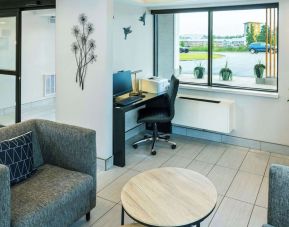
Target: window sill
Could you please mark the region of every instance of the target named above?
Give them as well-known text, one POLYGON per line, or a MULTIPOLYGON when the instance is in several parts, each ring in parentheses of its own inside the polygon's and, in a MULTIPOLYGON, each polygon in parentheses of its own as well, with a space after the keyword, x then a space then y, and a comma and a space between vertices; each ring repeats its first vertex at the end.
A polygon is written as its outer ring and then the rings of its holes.
POLYGON ((244 90, 225 88, 212 87, 206 86, 190 85, 184 84, 180 84, 179 88, 180 87, 182 89, 194 90, 198 91, 215 92, 221 93, 234 94, 252 96, 268 98, 277 99, 279 98, 279 94, 278 93, 268 92, 258 91, 244 90))

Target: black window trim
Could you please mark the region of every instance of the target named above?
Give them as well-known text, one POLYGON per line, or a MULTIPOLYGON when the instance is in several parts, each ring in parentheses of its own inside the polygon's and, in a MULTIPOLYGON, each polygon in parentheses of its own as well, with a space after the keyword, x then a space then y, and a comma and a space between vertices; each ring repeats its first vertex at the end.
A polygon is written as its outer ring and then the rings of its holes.
POLYGON ((240 90, 258 91, 272 93, 279 93, 279 51, 277 51, 277 90, 268 89, 234 86, 229 85, 214 83, 213 85, 212 77, 212 73, 213 57, 212 59, 213 52, 212 48, 213 48, 212 44, 213 40, 213 12, 220 11, 245 10, 256 9, 277 8, 277 46, 280 51, 279 42, 279 3, 265 3, 261 4, 253 4, 225 6, 208 7, 194 8, 187 8, 167 9, 163 9, 151 10, 151 13, 154 17, 154 57, 153 55, 154 61, 154 72, 157 77, 158 75, 158 15, 169 14, 187 13, 200 12, 208 12, 208 73, 208 82, 206 83, 181 82, 179 83, 186 85, 212 87, 240 90))

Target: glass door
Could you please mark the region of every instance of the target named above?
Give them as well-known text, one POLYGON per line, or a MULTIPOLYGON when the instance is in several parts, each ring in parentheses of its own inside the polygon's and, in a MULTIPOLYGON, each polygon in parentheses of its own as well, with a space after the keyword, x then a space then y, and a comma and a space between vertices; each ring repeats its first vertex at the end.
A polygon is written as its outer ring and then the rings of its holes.
POLYGON ((19 53, 18 46, 19 34, 18 30, 19 26, 18 20, 19 16, 18 12, 0 12, 0 127, 10 125, 16 122, 20 121, 20 98, 18 97, 20 93, 19 89, 20 85, 19 53))

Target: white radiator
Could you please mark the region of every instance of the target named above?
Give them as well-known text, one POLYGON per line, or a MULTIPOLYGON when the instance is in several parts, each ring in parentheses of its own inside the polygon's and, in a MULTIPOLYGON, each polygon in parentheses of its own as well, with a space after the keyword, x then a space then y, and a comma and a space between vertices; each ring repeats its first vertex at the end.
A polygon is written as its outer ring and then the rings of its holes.
POLYGON ((224 100, 210 99, 201 97, 184 95, 177 95, 175 106, 175 116, 173 120, 173 124, 187 127, 207 130, 217 132, 226 133, 230 133, 234 128, 234 101, 224 100))

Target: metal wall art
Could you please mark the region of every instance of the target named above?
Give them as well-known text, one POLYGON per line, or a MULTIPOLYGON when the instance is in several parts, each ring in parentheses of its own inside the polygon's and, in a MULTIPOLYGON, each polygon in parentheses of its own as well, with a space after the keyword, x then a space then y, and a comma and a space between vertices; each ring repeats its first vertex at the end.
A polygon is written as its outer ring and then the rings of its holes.
POLYGON ((72 32, 76 40, 72 45, 72 50, 75 56, 76 64, 77 64, 76 79, 76 84, 77 82, 83 91, 84 89, 84 84, 87 73, 88 65, 93 63, 96 62, 97 54, 96 56, 94 52, 96 47, 95 40, 91 38, 91 36, 94 32, 94 28, 93 24, 88 22, 88 17, 84 14, 80 14, 79 19, 79 25, 75 25, 72 30, 72 32))

